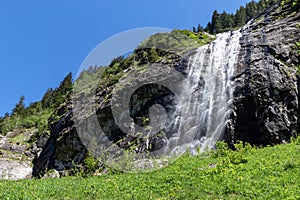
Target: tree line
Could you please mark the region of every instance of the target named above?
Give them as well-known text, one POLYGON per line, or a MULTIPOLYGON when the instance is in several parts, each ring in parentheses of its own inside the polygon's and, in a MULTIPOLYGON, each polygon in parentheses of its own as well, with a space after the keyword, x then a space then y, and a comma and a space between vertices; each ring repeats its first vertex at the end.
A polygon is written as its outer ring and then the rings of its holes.
POLYGON ((70 73, 62 80, 58 88, 52 89, 54 88, 49 88, 43 96, 42 100, 40 101, 30 103, 30 105, 26 107, 24 102, 25 98, 23 95, 20 97, 18 102, 12 110, 11 113, 7 113, 2 117, 0 117, 0 134, 5 135, 9 131, 11 131, 15 129, 19 129, 35 127, 39 129, 39 131, 43 131, 47 126, 47 121, 51 114, 56 109, 68 99, 70 98, 73 86, 72 79, 72 73, 70 73))
POLYGON ((209 21, 207 25, 204 29, 200 24, 196 27, 193 27, 192 30, 194 32, 203 32, 203 31, 207 32, 211 34, 215 34, 231 30, 242 27, 244 25, 250 20, 262 12, 271 5, 275 3, 277 1, 275 0, 259 0, 258 2, 254 1, 248 2, 244 8, 244 6, 240 6, 240 8, 236 10, 236 14, 230 14, 224 11, 220 14, 216 9, 213 13, 212 18, 210 22, 209 21))

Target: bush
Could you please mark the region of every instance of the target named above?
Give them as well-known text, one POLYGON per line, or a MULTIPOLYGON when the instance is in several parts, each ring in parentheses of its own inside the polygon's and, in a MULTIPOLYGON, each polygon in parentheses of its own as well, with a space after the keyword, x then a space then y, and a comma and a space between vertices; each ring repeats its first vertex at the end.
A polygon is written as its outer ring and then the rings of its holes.
POLYGON ((251 145, 247 143, 245 144, 242 142, 237 142, 235 145, 236 150, 231 150, 225 142, 221 141, 216 143, 216 147, 217 149, 212 154, 212 156, 216 158, 220 158, 220 163, 222 163, 222 165, 228 165, 232 164, 237 165, 242 163, 246 163, 248 161, 247 157, 247 153, 251 151, 252 149, 251 145))

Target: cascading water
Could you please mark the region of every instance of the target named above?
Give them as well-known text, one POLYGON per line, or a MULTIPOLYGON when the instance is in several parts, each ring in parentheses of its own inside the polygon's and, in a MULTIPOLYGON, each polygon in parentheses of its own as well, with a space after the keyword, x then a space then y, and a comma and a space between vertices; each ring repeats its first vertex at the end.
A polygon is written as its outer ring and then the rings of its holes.
POLYGON ((230 113, 230 107, 233 97, 233 82, 231 82, 240 49, 240 38, 242 34, 238 31, 218 34, 215 40, 209 44, 199 48, 189 59, 187 76, 172 67, 155 63, 142 69, 130 70, 125 76, 120 79, 112 92, 110 106, 103 103, 94 115, 83 121, 80 114, 77 130, 82 135, 88 149, 107 163, 121 170, 130 171, 135 169, 124 168, 122 163, 130 157, 130 161, 140 168, 148 168, 147 159, 159 159, 171 156, 175 158, 190 148, 192 154, 196 154, 198 149, 202 151, 207 148, 213 148, 216 142, 224 132, 227 118, 230 113), (93 136, 89 133, 97 133, 97 137, 93 136), (89 138, 97 138, 94 143, 89 138))
POLYGON ((180 121, 179 129, 181 134, 180 141, 176 144, 184 144, 174 150, 177 151, 189 147, 193 153, 196 153, 196 149, 200 147, 200 152, 207 148, 213 148, 216 142, 222 135, 225 129, 227 117, 230 112, 230 106, 232 102, 233 92, 233 84, 230 79, 234 72, 234 66, 236 63, 240 47, 239 40, 242 34, 238 31, 237 31, 218 34, 215 41, 208 45, 200 47, 195 55, 190 58, 188 78, 184 82, 182 90, 182 98, 178 107, 185 119, 180 121))

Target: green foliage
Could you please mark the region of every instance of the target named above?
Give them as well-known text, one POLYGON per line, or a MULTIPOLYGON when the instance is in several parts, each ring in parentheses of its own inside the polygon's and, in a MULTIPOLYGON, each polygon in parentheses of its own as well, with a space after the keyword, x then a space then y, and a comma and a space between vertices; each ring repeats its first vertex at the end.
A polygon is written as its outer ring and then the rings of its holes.
MULTIPOLYGON (((134 57, 132 56, 125 58, 122 56, 120 56, 112 60, 111 64, 108 67, 104 68, 104 70, 101 77, 100 78, 102 79, 101 82, 98 83, 98 87, 104 87, 102 86, 108 87, 106 86, 111 86, 118 82, 120 78, 124 75, 124 70, 128 69, 134 62, 134 57)), ((98 77, 98 81, 99 81, 99 75, 98 77)))
POLYGON ((244 6, 240 6, 240 7, 236 12, 235 14, 229 14, 224 11, 221 14, 217 12, 217 10, 214 11, 212 17, 211 22, 209 22, 204 30, 212 34, 216 34, 219 33, 226 31, 233 30, 237 28, 241 27, 247 23, 250 20, 255 17, 271 5, 275 3, 275 1, 273 0, 259 0, 258 2, 254 1, 248 2, 244 8, 244 6))
MULTIPOLYGON (((111 64, 106 67, 91 67, 80 74, 79 78, 76 79, 74 83, 74 89, 75 99, 81 95, 93 95, 98 88, 104 89, 115 85, 126 72, 130 68, 138 69, 145 65, 145 64, 162 62, 166 63, 171 62, 174 58, 179 56, 187 51, 205 44, 213 40, 213 38, 202 32, 198 33, 194 33, 187 30, 175 30, 169 33, 161 33, 153 35, 141 43, 132 54, 126 57, 120 56, 112 60, 111 64)), ((45 94, 45 102, 49 102, 47 96, 53 96, 47 94, 52 92, 51 90, 45 94)))
POLYGON ((84 161, 85 167, 85 172, 84 170, 85 175, 91 175, 96 172, 99 168, 99 161, 92 156, 93 155, 88 154, 85 159, 84 161))
POLYGON ((235 145, 236 150, 234 151, 233 151, 227 147, 229 146, 224 142, 217 142, 216 146, 217 148, 218 149, 214 152, 213 152, 212 156, 215 157, 221 158, 222 162, 222 166, 227 165, 233 164, 235 165, 243 163, 246 163, 248 160, 246 156, 247 154, 252 148, 250 144, 245 144, 244 146, 243 142, 239 142, 236 144, 235 145))
POLYGON ((75 95, 80 94, 82 93, 86 95, 94 92, 91 91, 95 91, 99 83, 103 84, 102 83, 103 72, 104 72, 106 68, 105 67, 101 67, 93 66, 95 67, 90 66, 86 71, 85 69, 75 81, 74 84, 74 93, 75 95))
POLYGON ((291 11, 289 12, 294 12, 299 10, 300 8, 300 0, 281 0, 280 5, 281 7, 282 5, 282 7, 287 5, 291 5, 291 11))
POLYGON ((194 40, 201 46, 206 44, 212 41, 213 39, 213 38, 203 32, 194 33, 190 31, 186 30, 176 30, 174 31, 185 35, 188 36, 189 39, 194 40))
POLYGON ((292 5, 291 12, 295 12, 299 11, 300 7, 300 0, 293 0, 292 3, 292 5))
POLYGON ((150 63, 154 63, 160 60, 161 59, 156 50, 156 48, 152 47, 149 51, 149 57, 148 55, 149 61, 150 63))
POLYGON ((247 21, 247 15, 246 10, 242 5, 239 10, 237 10, 235 17, 235 27, 242 27, 247 21))
POLYGON ((298 135, 296 136, 291 138, 291 143, 296 145, 300 145, 300 135, 298 135))
POLYGON ((51 88, 49 88, 44 95, 41 101, 43 109, 44 108, 49 108, 53 100, 53 89, 51 88))
POLYGON ((16 144, 27 145, 25 138, 26 140, 26 138, 24 134, 21 134, 17 135, 18 136, 12 138, 8 138, 9 142, 13 143, 11 144, 16 144))
POLYGON ((11 115, 7 114, 2 118, 0 118, 0 134, 5 135, 10 131, 18 131, 20 132, 25 129, 34 128, 38 129, 38 131, 32 138, 36 138, 48 129, 48 125, 47 120, 51 116, 52 112, 58 108, 62 104, 66 101, 70 99, 71 94, 73 85, 72 82, 72 75, 73 74, 69 73, 60 84, 59 87, 53 90, 52 88, 48 89, 41 101, 32 103, 26 108, 24 104, 25 97, 21 96, 18 102, 13 110, 11 115))
MULTIPOLYGON (((296 42, 295 45, 295 50, 298 57, 300 58, 300 41, 298 42, 296 42)), ((298 63, 296 74, 298 74, 299 76, 300 72, 300 63, 298 63)))
POLYGON ((300 41, 295 43, 297 44, 296 45, 298 54, 300 54, 300 41))
POLYGON ((24 103, 25 97, 22 95, 19 100, 18 105, 17 103, 15 107, 12 111, 12 115, 22 115, 24 111, 25 105, 24 103))
POLYGON ((216 145, 216 151, 213 151, 212 154, 213 157, 224 157, 228 156, 231 151, 228 146, 227 143, 223 142, 217 142, 216 145))
POLYGON ((300 0, 281 0, 280 3, 280 7, 283 8, 289 8, 289 9, 281 14, 282 15, 277 17, 282 18, 283 18, 289 15, 294 14, 298 12, 299 12, 300 8, 300 0))
POLYGON ((72 78, 72 73, 69 73, 60 83, 59 87, 54 89, 53 88, 49 88, 44 95, 41 101, 42 107, 44 109, 50 109, 48 108, 54 109, 58 108, 61 104, 70 99, 73 87, 72 78))
POLYGON ((87 153, 87 154, 84 160, 84 166, 81 166, 83 165, 77 166, 74 162, 73 165, 76 166, 67 172, 68 176, 74 176, 80 178, 92 177, 95 173, 97 173, 102 170, 103 170, 103 167, 99 167, 99 161, 92 156, 91 154, 87 153))
POLYGON ((159 33, 151 36, 140 44, 134 52, 136 61, 140 64, 144 64, 149 61, 153 61, 157 62, 163 59, 168 59, 168 56, 172 56, 172 54, 179 56, 188 51, 192 49, 206 44, 214 39, 208 35, 202 32, 196 33, 186 30, 174 30, 169 33, 159 33), (155 53, 154 56, 151 55, 151 53, 155 53), (153 56, 156 59, 151 59, 153 56), (155 52, 152 51, 155 49, 155 52), (150 52, 150 56, 149 55, 150 52))
POLYGON ((221 21, 219 13, 215 10, 212 17, 212 23, 211 21, 212 26, 211 33, 214 34, 219 33, 221 30, 221 21))
POLYGON ((218 144, 218 151, 222 150, 224 152, 216 157, 204 155, 192 156, 185 154, 169 166, 156 171, 145 173, 138 173, 110 174, 97 177, 82 178, 80 177, 68 177, 57 179, 25 180, 17 181, 0 181, 0 199, 112 199, 231 199, 299 199, 300 182, 299 178, 300 170, 300 145, 292 144, 294 143, 258 149, 240 143, 236 145, 237 151, 230 150, 223 144, 218 144), (239 152, 242 156, 247 157, 247 162, 238 164, 229 163, 224 163, 224 159, 231 155, 234 152, 239 152))
POLYGON ((196 33, 204 32, 204 29, 199 23, 196 29, 196 27, 193 27, 193 32, 196 33))
POLYGON ((253 1, 246 4, 246 21, 248 21, 255 17, 258 13, 258 3, 257 3, 253 1))
POLYGON ((52 103, 50 104, 53 109, 57 108, 62 104, 68 100, 70 100, 73 86, 72 81, 72 73, 69 73, 63 80, 60 84, 58 88, 53 91, 52 96, 53 96, 52 103))

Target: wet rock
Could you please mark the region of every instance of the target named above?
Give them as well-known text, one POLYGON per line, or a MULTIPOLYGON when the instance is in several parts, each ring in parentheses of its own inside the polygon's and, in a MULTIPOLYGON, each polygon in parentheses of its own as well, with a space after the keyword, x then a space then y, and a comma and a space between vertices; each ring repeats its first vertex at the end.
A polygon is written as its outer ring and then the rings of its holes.
MULTIPOLYGON (((225 139, 228 143, 232 144, 238 140, 260 145, 271 145, 287 142, 299 129, 299 88, 297 70, 300 60, 295 51, 295 43, 300 39, 300 31, 297 25, 300 20, 300 12, 282 19, 276 17, 279 13, 278 5, 274 5, 267 14, 266 12, 261 21, 255 20, 249 25, 247 29, 242 30, 241 49, 238 62, 233 79, 235 83, 234 99, 231 119, 228 125, 225 139)), ((286 12, 284 10, 279 12, 286 12)))
POLYGON ((73 127, 74 123, 72 119, 71 103, 64 105, 61 109, 60 115, 63 109, 67 112, 61 116, 63 117, 51 125, 51 131, 50 136, 43 135, 40 137, 32 151, 37 154, 33 160, 34 167, 33 168, 32 175, 35 177, 43 177, 45 173, 49 170, 54 169, 61 173, 64 170, 68 170, 84 160, 86 152, 86 148, 85 147, 78 136, 74 126, 73 127), (38 149, 42 149, 41 151, 38 149))

